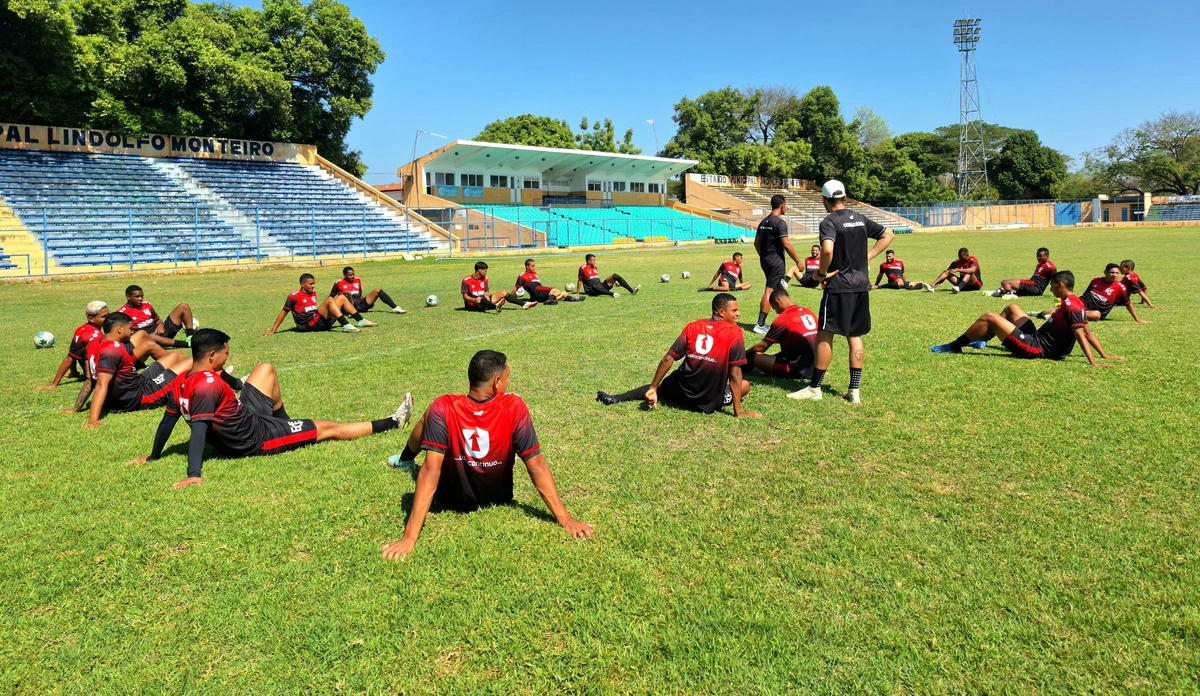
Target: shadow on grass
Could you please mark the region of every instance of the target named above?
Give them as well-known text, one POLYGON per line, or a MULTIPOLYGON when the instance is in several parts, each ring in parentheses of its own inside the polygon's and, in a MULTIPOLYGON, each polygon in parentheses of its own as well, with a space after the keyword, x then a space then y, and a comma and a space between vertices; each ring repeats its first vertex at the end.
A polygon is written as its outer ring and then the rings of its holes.
MULTIPOLYGON (((497 506, 513 507, 519 509, 529 516, 543 521, 557 524, 557 520, 548 511, 516 500, 493 504, 497 506)), ((436 499, 429 509, 429 514, 468 514, 494 505, 484 505, 472 510, 461 510, 445 508, 437 504, 436 499)), ((401 507, 404 513, 405 527, 411 514, 416 494, 412 492, 402 494, 401 507)), ((415 481, 416 476, 414 471, 413 477, 415 481)))

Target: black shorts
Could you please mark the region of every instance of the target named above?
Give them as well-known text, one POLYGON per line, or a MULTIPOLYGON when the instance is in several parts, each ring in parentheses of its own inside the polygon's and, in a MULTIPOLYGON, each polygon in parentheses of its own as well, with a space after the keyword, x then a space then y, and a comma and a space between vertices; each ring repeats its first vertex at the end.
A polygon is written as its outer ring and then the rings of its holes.
POLYGON ((170 386, 177 377, 175 372, 162 366, 161 363, 155 362, 139 373, 139 380, 136 387, 121 394, 116 394, 110 389, 109 395, 106 399, 105 408, 112 413, 129 412, 162 408, 170 401, 170 386))
POLYGON ((714 408, 706 404, 699 404, 693 399, 684 394, 678 384, 676 377, 677 372, 672 372, 661 382, 657 392, 659 399, 683 408, 704 413, 710 413, 724 406, 730 406, 733 402, 732 392, 727 382, 724 389, 722 405, 714 408))
POLYGON ((799 281, 799 286, 807 288, 818 288, 820 285, 815 276, 815 271, 806 271, 799 281))
POLYGON ((359 313, 370 311, 371 306, 362 295, 353 298, 352 304, 359 313))
POLYGON ((788 286, 788 276, 785 262, 781 259, 760 259, 760 265, 766 278, 766 287, 773 289, 782 288, 786 289, 788 286))
POLYGON ((871 329, 871 318, 869 304, 869 292, 833 293, 824 291, 820 305, 818 326, 820 330, 827 331, 838 335, 850 337, 867 335, 871 329))
POLYGON ((814 366, 811 362, 807 364, 802 364, 798 361, 793 361, 781 354, 775 355, 775 362, 773 370, 773 375, 779 377, 811 379, 814 366))
POLYGON ((297 324, 296 329, 299 332, 317 332, 328 331, 333 328, 334 320, 330 317, 322 317, 318 312, 308 324, 297 324))
POLYGON ((553 299, 550 288, 543 287, 539 287, 532 290, 527 289, 527 292, 531 300, 536 302, 545 303, 553 299))
POLYGON ((175 323, 169 316, 163 320, 164 333, 162 335, 168 338, 174 338, 184 327, 175 323))
POLYGON ((239 402, 254 416, 259 445, 248 456, 259 456, 276 454, 297 449, 316 442, 317 435, 315 421, 307 419, 291 419, 287 420, 273 417, 273 400, 251 384, 245 384, 239 396, 239 402))
POLYGON ((973 278, 972 282, 963 284, 960 284, 956 281, 960 291, 973 291, 982 289, 982 283, 977 278, 973 278))
POLYGON ((1015 330, 1001 343, 1016 357, 1026 359, 1035 359, 1047 357, 1043 346, 1042 346, 1033 321, 1027 316, 1015 322, 1015 330))
POLYGON ((490 301, 490 299, 486 297, 481 297, 479 303, 468 303, 464 301, 464 307, 466 311, 481 313, 496 309, 496 305, 490 301))
POLYGON ((1022 280, 1016 290, 1015 294, 1022 297, 1031 296, 1042 296, 1049 282, 1045 280, 1034 281, 1036 280, 1022 280))
POLYGON ((604 282, 598 279, 590 279, 582 282, 581 288, 586 295, 591 296, 609 296, 613 293, 610 288, 604 284, 604 282))
POLYGON ((1100 319, 1104 321, 1115 306, 1111 305, 1098 310, 1100 313, 1100 319))
POLYGON ((898 290, 905 289, 905 286, 901 285, 900 282, 889 278, 887 283, 879 285, 877 289, 889 289, 898 290))

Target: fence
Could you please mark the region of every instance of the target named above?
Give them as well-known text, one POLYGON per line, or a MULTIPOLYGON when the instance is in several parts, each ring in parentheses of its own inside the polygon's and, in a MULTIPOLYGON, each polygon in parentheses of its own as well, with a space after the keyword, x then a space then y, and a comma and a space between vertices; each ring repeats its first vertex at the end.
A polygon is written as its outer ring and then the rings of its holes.
POLYGON ((1090 219, 1092 201, 1070 202, 1058 202, 1051 200, 1009 200, 992 202, 964 201, 895 207, 879 207, 883 211, 892 213, 913 221, 925 227, 942 227, 951 226, 973 228, 1016 226, 1045 227, 1060 225, 1073 225, 1085 218, 1090 219))

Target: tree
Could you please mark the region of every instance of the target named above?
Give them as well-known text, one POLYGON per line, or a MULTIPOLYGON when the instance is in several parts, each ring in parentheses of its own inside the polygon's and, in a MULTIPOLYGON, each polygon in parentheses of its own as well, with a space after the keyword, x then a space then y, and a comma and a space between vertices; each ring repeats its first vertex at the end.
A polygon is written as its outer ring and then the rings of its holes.
POLYGON ((1183 195, 1192 195, 1200 192, 1200 112, 1192 111, 1183 112, 1169 111, 1134 128, 1123 131, 1106 147, 1090 155, 1090 163, 1085 168, 1114 194, 1129 189, 1183 195))
POLYGON ((494 121, 486 126, 473 140, 485 142, 571 149, 576 149, 576 136, 566 121, 553 119, 549 117, 525 114, 518 116, 494 121))
POLYGON ((674 107, 673 119, 677 125, 677 132, 665 145, 662 152, 663 157, 699 160, 700 164, 693 170, 702 173, 737 173, 716 170, 715 162, 720 153, 747 142, 759 105, 759 97, 749 96, 731 86, 718 90, 706 92, 694 100, 683 97, 674 107))
POLYGON ((1044 146, 1034 131, 1019 131, 1008 137, 998 157, 988 163, 989 174, 1002 199, 1010 200, 1027 199, 1057 199, 1061 193, 1067 176, 1066 158, 1054 149, 1044 146))
POLYGON ((622 142, 618 144, 615 140, 615 131, 612 120, 607 118, 594 122, 590 133, 588 129, 588 119, 584 116, 579 127, 581 133, 574 136, 577 146, 581 149, 602 152, 617 152, 636 155, 641 153, 641 149, 633 145, 632 140, 634 131, 631 127, 626 131, 622 142))
POLYGON ((886 141, 893 137, 893 133, 885 120, 868 106, 860 106, 856 111, 851 125, 851 129, 861 146, 868 151, 874 152, 886 141))
POLYGON ((753 118, 753 126, 747 135, 750 140, 762 144, 769 144, 773 141, 777 128, 791 119, 796 118, 799 112, 800 102, 795 88, 786 84, 743 89, 743 93, 747 99, 758 105, 753 118))

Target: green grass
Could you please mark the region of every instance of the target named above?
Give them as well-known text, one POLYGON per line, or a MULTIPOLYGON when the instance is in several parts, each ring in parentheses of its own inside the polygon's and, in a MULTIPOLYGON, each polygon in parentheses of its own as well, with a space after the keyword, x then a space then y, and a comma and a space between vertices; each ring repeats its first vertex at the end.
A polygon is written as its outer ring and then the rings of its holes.
MULTIPOLYGON (((988 288, 1009 277, 1028 277, 1037 245, 1048 245, 1059 268, 1075 270, 1082 288, 1108 262, 1132 256, 1162 312, 1142 311, 1151 324, 1137 327, 1119 307, 1096 332, 1108 350, 1128 357, 1110 370, 1089 369, 1078 350, 1066 362, 1026 362, 985 354, 934 356, 928 345, 953 339, 974 317, 1005 302, 974 294, 878 292, 860 408, 833 399, 802 405, 784 398, 797 385, 755 375, 747 407, 765 413, 761 420, 596 404, 594 393, 644 384, 685 321, 706 315, 711 295, 694 292, 735 246, 601 255, 601 268, 645 284, 640 295, 481 316, 454 311, 456 290, 471 261, 359 264, 368 288, 382 285, 411 312, 358 335, 258 335, 268 327, 300 269, 138 277, 159 310, 189 300, 203 324, 229 331, 239 373, 261 360, 277 364, 291 415, 354 420, 388 415, 406 390, 424 407, 440 393, 464 391, 467 360, 481 347, 506 351, 513 367, 512 389, 526 398, 567 506, 597 528, 594 541, 573 542, 551 521, 519 464, 516 506, 430 516, 415 554, 404 565, 381 562, 379 545, 400 537, 414 482, 383 464, 403 443, 399 433, 315 446, 279 457, 208 462, 204 486, 173 492, 185 470, 184 427, 178 428, 166 459, 136 468, 121 463, 148 452, 159 413, 112 415, 98 431, 83 431, 84 416, 55 413, 74 400, 74 385, 42 394, 89 299, 120 305, 124 278, 0 286, 0 443, 0 693, 86 692, 625 693, 1193 693, 1200 689, 1200 442, 1196 228, 913 234, 894 243, 912 278, 930 280, 965 243, 981 259, 988 288), (60 336, 55 350, 34 351, 30 338, 40 329, 60 336), (443 297, 438 309, 419 306, 430 291, 443 297)), ((573 279, 581 255, 540 259, 541 276, 558 287, 573 279)), ((750 262, 742 318, 752 323, 762 277, 750 262)), ((840 391, 847 381, 844 344, 838 346, 827 382, 840 391)), ((495 287, 516 277, 519 259, 492 262, 495 287)), ((319 291, 333 283, 341 263, 316 269, 319 291)), ((798 289, 796 299, 815 307, 817 294, 798 289)))

